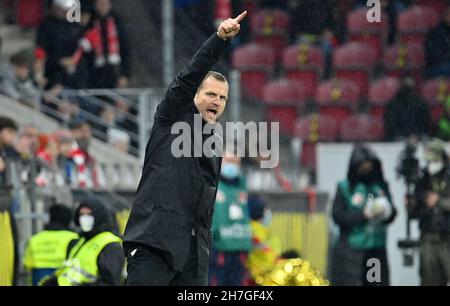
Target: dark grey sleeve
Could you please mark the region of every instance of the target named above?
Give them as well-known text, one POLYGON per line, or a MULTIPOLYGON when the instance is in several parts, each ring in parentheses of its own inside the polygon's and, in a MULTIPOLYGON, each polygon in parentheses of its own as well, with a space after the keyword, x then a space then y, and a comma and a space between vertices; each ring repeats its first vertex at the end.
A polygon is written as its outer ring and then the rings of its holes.
POLYGON ((122 284, 122 272, 125 260, 121 244, 117 243, 111 243, 104 248, 100 254, 97 260, 98 267, 99 271, 99 278, 96 285, 101 286, 118 286, 122 284))

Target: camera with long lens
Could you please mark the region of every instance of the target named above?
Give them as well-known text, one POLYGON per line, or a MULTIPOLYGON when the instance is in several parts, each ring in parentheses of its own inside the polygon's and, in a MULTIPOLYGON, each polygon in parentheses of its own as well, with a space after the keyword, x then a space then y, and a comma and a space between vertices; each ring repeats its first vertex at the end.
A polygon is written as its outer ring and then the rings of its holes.
MULTIPOLYGON (((419 161, 416 157, 417 146, 414 143, 408 142, 400 155, 399 163, 396 170, 398 177, 402 178, 406 186, 407 193, 406 194, 407 205, 410 205, 414 200, 415 187, 421 177, 421 173, 419 161)), ((410 228, 410 220, 409 213, 407 213, 406 228, 406 239, 398 241, 398 247, 402 250, 403 260, 403 266, 412 266, 414 263, 414 252, 420 243, 416 240, 411 239, 410 228)))

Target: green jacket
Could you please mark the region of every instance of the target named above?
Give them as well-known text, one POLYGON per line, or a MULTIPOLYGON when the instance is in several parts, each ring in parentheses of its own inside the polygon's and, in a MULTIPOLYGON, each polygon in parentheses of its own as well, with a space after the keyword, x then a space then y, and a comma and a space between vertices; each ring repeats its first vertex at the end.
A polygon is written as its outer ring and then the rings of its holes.
POLYGON ((212 225, 213 240, 215 249, 226 252, 239 251, 249 251, 252 247, 250 221, 247 203, 247 197, 248 197, 245 180, 240 177, 237 184, 228 183, 222 180, 219 184, 216 199, 212 225))

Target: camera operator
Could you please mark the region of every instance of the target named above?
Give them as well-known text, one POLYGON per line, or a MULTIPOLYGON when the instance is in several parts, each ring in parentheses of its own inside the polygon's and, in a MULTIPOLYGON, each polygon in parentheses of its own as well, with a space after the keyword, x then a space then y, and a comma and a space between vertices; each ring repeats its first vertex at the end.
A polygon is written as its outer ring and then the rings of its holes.
POLYGON ((420 245, 420 273, 422 285, 437 285, 446 286, 450 281, 450 169, 449 158, 446 153, 445 148, 445 143, 437 139, 433 139, 425 145, 425 157, 427 164, 423 176, 417 184, 415 192, 415 201, 409 205, 409 211, 410 217, 418 219, 421 232, 420 245))

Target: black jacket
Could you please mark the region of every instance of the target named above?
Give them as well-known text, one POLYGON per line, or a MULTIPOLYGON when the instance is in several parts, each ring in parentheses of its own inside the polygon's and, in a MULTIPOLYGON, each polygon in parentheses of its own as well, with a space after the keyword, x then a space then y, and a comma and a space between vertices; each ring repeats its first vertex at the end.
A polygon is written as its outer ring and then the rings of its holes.
POLYGON ((157 109, 155 116, 155 123, 147 146, 142 176, 131 211, 125 234, 124 246, 126 251, 128 243, 138 243, 162 250, 167 254, 167 259, 176 270, 182 271, 189 254, 190 238, 194 227, 197 239, 199 270, 207 269, 211 243, 210 229, 220 170, 221 158, 217 157, 210 158, 204 157, 174 157, 171 152, 172 141, 180 136, 171 134, 171 127, 176 122, 187 122, 193 132, 194 120, 194 114, 198 113, 193 101, 197 89, 208 72, 218 60, 221 54, 229 44, 213 34, 203 45, 193 58, 189 64, 174 80, 157 109))
MULTIPOLYGON (((106 245, 98 256, 97 263, 99 271, 99 276, 97 281, 93 284, 89 284, 89 286, 119 286, 122 282, 122 271, 125 260, 122 247, 120 243, 111 243, 106 245)), ((76 210, 74 218, 75 224, 79 226, 79 209, 84 206, 91 208, 95 219, 94 228, 92 231, 86 233, 81 231, 80 237, 84 237, 87 241, 99 234, 106 231, 112 232, 111 222, 108 215, 108 211, 104 205, 96 200, 89 199, 82 202, 81 206, 76 210)), ((68 254, 70 254, 71 249, 76 245, 77 240, 73 240, 68 247, 68 254)))
POLYGON ((388 140, 393 140, 406 138, 414 133, 419 136, 423 136, 428 134, 430 130, 431 114, 428 105, 423 101, 421 97, 412 90, 404 87, 400 89, 394 99, 387 104, 384 117, 385 133, 388 140))
POLYGON ((442 64, 450 62, 450 40, 447 38, 450 37, 450 25, 443 22, 442 23, 428 33, 427 33, 425 41, 425 52, 426 68, 428 69, 436 67, 442 64))
POLYGON ((409 212, 411 217, 419 219, 419 224, 422 234, 437 233, 450 234, 450 166, 448 166, 432 177, 425 169, 423 178, 418 183, 416 187, 415 194, 416 201, 411 205, 409 212), (427 194, 432 191, 439 194, 440 198, 436 206, 432 208, 427 208, 425 201, 427 194))
MULTIPOLYGON (((332 284, 340 286, 351 285, 356 286, 367 285, 364 281, 366 264, 368 258, 375 257, 380 260, 382 271, 382 277, 380 285, 389 285, 389 272, 386 251, 386 249, 374 249, 365 251, 352 248, 348 242, 348 236, 354 227, 369 222, 362 212, 354 212, 349 210, 347 203, 342 191, 338 187, 333 204, 332 213, 333 219, 339 227, 339 239, 333 250, 333 256, 331 262, 331 276, 332 284)), ((361 181, 357 173, 358 168, 364 161, 371 160, 375 165, 370 177, 370 182, 379 184, 390 201, 391 199, 388 185, 384 178, 380 160, 371 150, 365 147, 356 147, 351 156, 347 179, 349 182, 350 188, 354 188, 361 181)), ((386 225, 393 222, 397 214, 396 208, 392 204, 392 214, 385 222, 386 225)))

